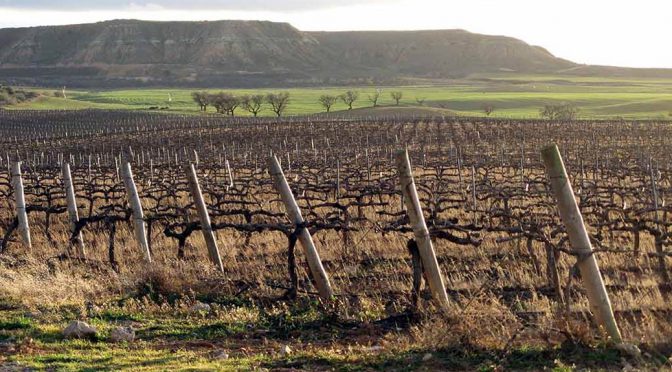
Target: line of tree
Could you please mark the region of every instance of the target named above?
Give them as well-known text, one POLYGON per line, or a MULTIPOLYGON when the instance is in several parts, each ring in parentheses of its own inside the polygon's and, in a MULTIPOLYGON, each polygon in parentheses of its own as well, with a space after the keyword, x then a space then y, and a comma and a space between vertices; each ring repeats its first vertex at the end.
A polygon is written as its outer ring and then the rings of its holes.
POLYGON ((191 94, 193 100, 199 107, 201 111, 206 112, 209 106, 214 107, 217 113, 234 116, 237 109, 241 108, 256 117, 263 111, 266 105, 277 117, 281 117, 285 112, 290 101, 290 94, 286 92, 237 96, 226 92, 211 93, 204 91, 198 91, 191 94))
MULTIPOLYGON (((348 110, 352 110, 355 103, 360 97, 359 92, 351 90, 349 90, 339 95, 324 94, 319 97, 318 101, 325 110, 326 112, 330 112, 332 107, 340 100, 347 106, 348 110)), ((376 89, 375 91, 367 96, 368 101, 372 103, 372 107, 378 107, 383 92, 382 89, 376 89)), ((390 91, 390 97, 395 101, 395 105, 399 106, 403 96, 403 92, 399 91, 390 91)), ((425 98, 418 98, 417 103, 424 106, 425 98)))
MULTIPOLYGON (((221 92, 213 93, 205 91, 196 91, 191 94, 193 100, 199 107, 200 111, 206 112, 209 107, 214 107, 217 113, 224 114, 230 116, 235 116, 236 110, 240 108, 245 111, 256 117, 265 109, 272 111, 277 117, 281 117, 286 110, 290 102, 290 94, 286 92, 237 96, 226 92, 221 92)), ((354 90, 349 90, 339 95, 325 94, 321 95, 318 99, 319 104, 324 108, 326 112, 330 112, 332 108, 338 101, 342 101, 346 105, 348 110, 352 110, 354 105, 360 98, 360 93, 354 90)), ((367 98, 373 107, 378 107, 383 93, 383 89, 376 89, 373 93, 368 95, 367 98)), ((395 105, 399 106, 403 96, 403 92, 399 91, 392 91, 389 96, 395 101, 395 105)), ((424 104, 425 98, 416 99, 420 105, 424 104)))

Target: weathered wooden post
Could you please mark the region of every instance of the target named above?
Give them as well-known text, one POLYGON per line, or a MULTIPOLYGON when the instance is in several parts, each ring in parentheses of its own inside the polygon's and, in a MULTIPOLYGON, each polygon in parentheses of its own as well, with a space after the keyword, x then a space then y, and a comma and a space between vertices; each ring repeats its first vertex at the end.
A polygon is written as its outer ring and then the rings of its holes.
POLYGON ((558 203, 559 214, 566 228, 571 246, 578 254, 577 264, 581 273, 591 309, 598 325, 603 327, 613 342, 618 344, 622 343, 622 338, 614 316, 610 300, 599 269, 585 225, 568 178, 564 164, 557 146, 551 145, 542 149, 542 157, 553 192, 558 203))
POLYGON ((30 231, 26 207, 24 189, 21 174, 21 162, 17 161, 12 164, 11 172, 12 184, 14 191, 16 213, 18 221, 18 227, 24 244, 30 249, 32 246, 30 231))
POLYGON ((144 221, 144 214, 138 192, 134 181, 130 163, 122 156, 122 176, 129 203, 132 209, 133 216, 135 237, 138 242, 147 262, 151 263, 152 260, 147 239, 146 229, 144 221))
POLYGON ((396 154, 396 163, 399 174, 402 193, 407 212, 419 251, 430 289, 434 298, 443 306, 449 305, 449 300, 446 291, 444 282, 427 227, 425 221, 412 174, 412 170, 407 150, 399 150, 396 154))
POLYGON ((229 161, 227 159, 225 162, 226 171, 228 176, 229 182, 228 188, 233 188, 234 186, 233 174, 232 173, 229 161))
POLYGON ((213 263, 220 271, 224 271, 223 265, 216 241, 211 224, 210 218, 201 190, 195 168, 193 164, 190 164, 185 167, 192 197, 200 219, 203 236, 207 246, 210 258, 213 263))
POLYGON ((275 156, 271 156, 269 160, 270 173, 273 179, 275 187, 280 195, 289 216, 297 228, 301 228, 298 237, 304 250, 310 271, 315 281, 319 293, 322 298, 327 299, 333 297, 333 291, 330 284, 328 276, 323 266, 318 252, 307 228, 303 227, 304 221, 301 212, 288 184, 278 160, 275 156))
MULTIPOLYGON (((78 211, 75 193, 71 175, 70 167, 69 163, 63 163, 62 168, 63 186, 65 191, 67 207, 70 224, 71 233, 73 233, 79 220, 78 211)), ((84 243, 82 237, 81 230, 76 238, 77 242, 76 246, 77 248, 77 253, 79 258, 85 258, 86 256, 84 243)))

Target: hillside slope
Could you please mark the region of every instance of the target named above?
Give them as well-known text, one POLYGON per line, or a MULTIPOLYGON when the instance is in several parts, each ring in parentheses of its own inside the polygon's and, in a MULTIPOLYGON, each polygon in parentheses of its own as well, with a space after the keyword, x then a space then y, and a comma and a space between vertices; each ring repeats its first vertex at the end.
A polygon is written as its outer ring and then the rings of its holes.
POLYGON ((550 72, 575 68, 575 64, 555 57, 541 48, 507 37, 480 35, 458 30, 390 32, 302 32, 288 24, 256 21, 177 22, 155 22, 131 20, 117 20, 90 24, 0 29, 0 79, 16 84, 86 86, 103 87, 147 85, 182 86, 195 85, 261 86, 336 83, 346 83, 356 81, 391 81, 405 77, 459 77, 476 72, 517 71, 523 73, 550 72))
POLYGON ((435 30, 433 31, 390 31, 320 32, 309 33, 325 48, 335 54, 337 60, 347 61, 352 64, 366 67, 374 71, 382 71, 412 76, 443 77, 459 77, 470 73, 481 72, 513 71, 520 72, 551 72, 572 67, 576 64, 555 57, 543 48, 531 46, 519 40, 507 37, 476 34, 461 30, 435 30))

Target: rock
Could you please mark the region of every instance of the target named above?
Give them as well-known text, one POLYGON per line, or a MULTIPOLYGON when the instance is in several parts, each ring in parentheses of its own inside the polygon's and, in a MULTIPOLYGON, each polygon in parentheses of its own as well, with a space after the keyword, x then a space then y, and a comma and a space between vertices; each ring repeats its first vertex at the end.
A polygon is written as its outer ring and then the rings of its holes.
POLYGON ((217 360, 227 360, 229 357, 228 352, 227 354, 225 350, 218 350, 214 352, 213 352, 211 356, 212 359, 217 360))
POLYGON ((15 342, 12 341, 14 340, 2 340, 4 341, 0 341, 0 355, 7 355, 16 351, 16 346, 15 342))
POLYGON ((422 361, 425 362, 426 362, 432 359, 433 357, 434 356, 430 353, 425 353, 422 358, 422 361))
POLYGON ((369 352, 374 353, 380 352, 384 350, 384 348, 383 346, 375 345, 370 347, 365 348, 365 351, 369 352))
POLYGON ((34 311, 29 311, 24 313, 24 317, 27 318, 34 319, 39 317, 43 314, 38 310, 34 311))
POLYGON ((75 321, 71 323, 64 329, 63 334, 66 338, 95 338, 97 335, 97 329, 82 321, 75 321))
POLYGON ((292 352, 292 350, 289 345, 283 345, 280 350, 280 355, 283 357, 285 357, 291 354, 292 352))
POLYGON ((13 361, 15 362, 10 362, 4 363, 0 362, 0 372, 19 372, 30 371, 32 370, 24 366, 19 362, 13 361))
POLYGON ((117 327, 111 332, 110 336, 110 340, 115 343, 124 342, 131 342, 135 340, 135 332, 132 328, 128 327, 117 327))
POLYGON ((198 302, 188 310, 192 313, 209 313, 211 310, 211 306, 208 304, 200 302, 198 302))
POLYGON ((641 351, 636 345, 628 343, 621 343, 616 345, 616 349, 632 357, 637 357, 641 356, 641 351))

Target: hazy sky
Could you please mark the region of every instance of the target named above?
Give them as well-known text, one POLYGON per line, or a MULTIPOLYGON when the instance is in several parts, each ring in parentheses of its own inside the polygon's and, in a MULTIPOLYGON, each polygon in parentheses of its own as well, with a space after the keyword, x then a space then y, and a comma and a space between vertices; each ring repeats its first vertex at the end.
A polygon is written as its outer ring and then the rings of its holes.
POLYGON ((288 22, 302 30, 396 30, 461 28, 473 32, 512 36, 532 44, 543 46, 557 56, 581 63, 642 67, 672 67, 672 50, 669 39, 672 34, 672 1, 668 0, 380 0, 137 0, 124 1, 104 0, 0 0, 0 27, 10 27, 80 23, 122 18, 131 18, 151 20, 195 20, 252 19, 288 22))

